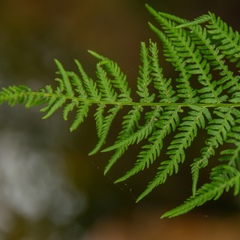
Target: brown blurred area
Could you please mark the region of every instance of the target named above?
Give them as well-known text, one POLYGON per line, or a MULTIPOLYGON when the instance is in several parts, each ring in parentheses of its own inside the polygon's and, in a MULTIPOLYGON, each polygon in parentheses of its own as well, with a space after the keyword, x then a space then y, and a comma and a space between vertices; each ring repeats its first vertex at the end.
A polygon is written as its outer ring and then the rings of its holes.
MULTIPOLYGON (((184 216, 173 220, 159 220, 162 209, 174 207, 179 204, 189 196, 191 189, 189 169, 181 169, 179 176, 173 176, 166 185, 157 189, 138 205, 134 203, 136 196, 143 190, 155 170, 142 174, 124 184, 113 185, 114 180, 123 173, 136 158, 137 149, 133 149, 109 175, 103 177, 103 168, 110 155, 98 154, 90 158, 88 154, 97 142, 94 121, 91 116, 76 132, 70 133, 68 129, 71 124, 72 118, 68 122, 64 122, 60 111, 49 119, 43 121, 39 108, 26 110, 21 105, 13 108, 3 105, 0 110, 0 239, 40 240, 76 240, 81 238, 85 240, 174 239, 238 239, 239 211, 239 199, 232 197, 231 192, 225 195, 217 202, 207 204, 205 208, 201 208, 197 214, 184 216)), ((233 0, 206 1, 152 0, 148 1, 132 0, 97 1, 93 0, 84 1, 70 0, 66 1, 46 0, 1 0, 0 6, 0 86, 25 84, 35 89, 54 83, 56 69, 53 59, 59 59, 66 69, 77 71, 73 59, 79 59, 90 76, 94 76, 96 60, 86 52, 89 48, 116 61, 127 75, 130 84, 134 88, 138 71, 140 42, 150 39, 158 41, 155 35, 149 30, 147 21, 155 22, 146 9, 145 2, 161 11, 174 14, 187 19, 192 19, 208 11, 214 12, 239 31, 239 1, 233 0)), ((162 60, 166 75, 171 76, 168 66, 162 60)), ((108 144, 115 139, 114 129, 110 134, 108 144)))
POLYGON ((188 214, 172 219, 159 219, 159 216, 164 212, 156 208, 154 209, 143 209, 140 211, 133 212, 130 216, 118 216, 110 218, 102 219, 94 224, 92 228, 81 240, 144 240, 148 239, 155 240, 177 240, 181 239, 188 240, 204 240, 208 239, 215 240, 225 240, 229 239, 234 240, 239 240, 240 231, 239 227, 240 221, 239 215, 225 218, 217 217, 213 215, 195 214, 188 214))

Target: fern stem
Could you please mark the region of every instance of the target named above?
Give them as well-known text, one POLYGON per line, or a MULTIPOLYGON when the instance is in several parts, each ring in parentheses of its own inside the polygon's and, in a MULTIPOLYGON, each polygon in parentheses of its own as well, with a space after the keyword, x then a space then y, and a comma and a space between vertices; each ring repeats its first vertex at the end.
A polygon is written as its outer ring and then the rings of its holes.
POLYGON ((38 91, 34 91, 28 92, 24 91, 13 94, 6 96, 4 96, 1 92, 0 97, 0 103, 7 102, 16 99, 20 100, 21 98, 26 97, 26 98, 31 96, 34 95, 39 98, 46 99, 54 97, 59 98, 64 98, 67 100, 80 102, 87 102, 91 104, 95 104, 112 105, 112 106, 117 105, 120 107, 125 106, 158 107, 173 107, 190 108, 193 106, 204 107, 208 108, 229 107, 233 107, 238 108, 240 107, 240 103, 193 103, 195 104, 185 102, 181 103, 182 102, 147 102, 149 103, 144 102, 130 101, 131 102, 117 101, 116 101, 94 100, 89 98, 88 99, 79 97, 72 96, 68 96, 64 94, 51 93, 47 93, 40 90, 44 90, 45 89, 41 89, 38 91))

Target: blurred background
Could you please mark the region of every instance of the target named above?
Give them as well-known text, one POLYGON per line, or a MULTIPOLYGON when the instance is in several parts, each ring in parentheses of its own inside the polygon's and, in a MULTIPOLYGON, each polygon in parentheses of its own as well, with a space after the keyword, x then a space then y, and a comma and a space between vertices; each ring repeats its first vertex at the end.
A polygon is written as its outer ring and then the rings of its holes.
MULTIPOLYGON (((215 229, 228 231, 213 239, 234 239, 236 238, 221 238, 233 233, 239 234, 239 199, 232 197, 232 193, 226 194, 217 202, 211 203, 177 220, 159 222, 159 217, 166 210, 179 204, 190 194, 189 169, 181 170, 181 177, 172 177, 169 183, 155 191, 139 204, 134 203, 136 197, 143 190, 151 176, 150 172, 124 184, 114 185, 114 180, 127 169, 129 161, 134 161, 135 155, 129 155, 121 160, 121 164, 106 177, 103 176, 103 168, 109 156, 100 153, 89 158, 88 154, 97 142, 93 118, 89 118, 80 128, 71 134, 68 129, 72 122, 63 122, 61 111, 44 121, 38 107, 26 110, 22 105, 11 108, 4 103, 0 110, 0 239, 40 240, 93 240, 108 239, 115 240, 138 239, 187 239, 185 229, 192 231, 202 231, 207 225, 212 227, 206 234, 210 235, 215 229), (169 232, 175 229, 174 236, 163 237, 164 229, 169 232), (197 229, 189 227, 195 220, 197 229)), ((77 71, 73 60, 78 58, 88 73, 93 77, 96 60, 87 53, 88 48, 117 61, 127 75, 130 83, 133 87, 138 73, 140 41, 157 40, 156 36, 149 30, 147 21, 155 22, 145 8, 146 1, 136 0, 125 0, 103 1, 89 0, 85 1, 73 0, 64 1, 56 0, 0 0, 0 83, 2 87, 23 84, 35 89, 54 83, 56 68, 53 60, 58 58, 66 69, 77 71)), ((239 16, 240 1, 235 0, 211 0, 205 1, 195 0, 150 0, 146 2, 157 10, 192 19, 208 11, 216 13, 236 30, 240 31, 239 16)), ((171 76, 166 65, 165 74, 171 76)), ((110 134, 109 141, 113 140, 114 134, 110 134)))

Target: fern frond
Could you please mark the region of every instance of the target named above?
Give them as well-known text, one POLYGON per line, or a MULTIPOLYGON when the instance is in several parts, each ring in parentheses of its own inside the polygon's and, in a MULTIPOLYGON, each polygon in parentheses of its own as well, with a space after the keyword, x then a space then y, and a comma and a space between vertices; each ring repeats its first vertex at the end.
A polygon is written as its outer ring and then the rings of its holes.
POLYGON ((105 142, 107 136, 110 129, 112 123, 117 114, 120 109, 120 107, 118 106, 116 106, 112 108, 107 112, 107 116, 104 117, 100 130, 100 134, 99 135, 100 137, 98 142, 94 149, 88 154, 91 155, 92 155, 97 153, 105 142))
POLYGON ((0 91, 0 104, 6 102, 11 106, 22 103, 27 108, 39 105, 43 105, 40 111, 44 113, 44 120, 62 108, 64 120, 68 120, 70 113, 75 115, 70 126, 70 131, 77 129, 86 119, 93 107, 98 142, 89 155, 95 154, 99 151, 112 153, 104 171, 106 175, 111 169, 128 151, 133 144, 142 144, 136 157, 133 161, 133 165, 114 182, 122 182, 151 167, 155 163, 158 167, 155 175, 137 199, 137 203, 159 185, 165 183, 170 176, 179 172, 179 168, 187 160, 191 167, 192 181, 192 196, 181 206, 164 214, 163 217, 172 217, 186 212, 212 199, 217 199, 225 191, 234 188, 234 194, 239 194, 240 176, 240 160, 239 156, 240 148, 240 86, 238 70, 234 70, 234 63, 238 69, 240 65, 240 35, 218 17, 211 13, 205 14, 191 21, 166 13, 158 12, 146 4, 149 11, 157 21, 158 26, 149 23, 150 28, 156 33, 163 46, 163 53, 167 62, 173 66, 177 74, 175 78, 166 78, 160 65, 158 48, 156 43, 150 40, 148 44, 141 42, 140 51, 140 58, 139 75, 136 82, 136 99, 132 99, 131 92, 126 76, 115 62, 93 51, 88 51, 97 60, 95 74, 97 78, 90 78, 79 61, 75 60, 78 70, 78 74, 64 69, 63 65, 55 59, 59 77, 55 79, 58 85, 55 89, 49 85, 36 91, 24 86, 11 86, 0 91), (187 153, 199 134, 200 129, 207 134, 197 157, 186 159, 187 153), (210 182, 198 187, 201 168, 210 167, 209 163, 217 153, 221 155, 215 162, 216 167, 210 170, 210 182), (116 134, 117 138, 112 144, 104 146, 115 120, 120 114, 121 109, 125 109, 121 113, 121 130, 116 134))

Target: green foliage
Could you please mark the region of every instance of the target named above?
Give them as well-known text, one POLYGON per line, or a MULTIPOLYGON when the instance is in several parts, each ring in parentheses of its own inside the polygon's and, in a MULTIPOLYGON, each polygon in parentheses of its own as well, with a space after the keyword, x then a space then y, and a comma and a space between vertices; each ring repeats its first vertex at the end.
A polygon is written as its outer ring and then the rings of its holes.
POLYGON ((158 50, 156 43, 150 40, 148 44, 141 43, 141 64, 137 81, 136 100, 131 95, 131 90, 124 74, 115 62, 92 51, 88 52, 99 61, 96 66, 96 80, 91 79, 85 72, 81 64, 75 59, 79 74, 64 70, 60 62, 56 60, 59 75, 58 86, 54 91, 50 85, 35 92, 24 86, 3 88, 0 94, 0 103, 7 102, 11 106, 21 102, 27 107, 45 104, 41 111, 45 113, 46 119, 62 107, 64 120, 68 119, 69 113, 75 110, 75 117, 69 131, 75 130, 88 116, 90 107, 95 106, 95 114, 96 129, 99 140, 95 148, 91 151, 90 155, 98 152, 106 142, 108 134, 115 118, 122 109, 126 109, 122 122, 122 127, 115 142, 101 151, 104 152, 113 152, 103 174, 107 174, 119 159, 126 153, 130 146, 141 143, 141 149, 132 168, 128 169, 116 182, 125 181, 148 168, 157 161, 158 166, 155 175, 137 199, 137 203, 158 186, 165 183, 170 176, 178 173, 180 167, 187 159, 187 164, 191 166, 192 184, 192 195, 180 206, 164 214, 163 217, 173 217, 187 212, 196 207, 201 205, 210 200, 218 199, 223 193, 233 187, 235 196, 239 193, 240 179, 240 164, 239 160, 240 142, 240 89, 239 76, 240 56, 240 36, 218 17, 211 13, 206 14, 192 21, 186 20, 169 14, 157 12, 147 5, 148 10, 155 18, 159 26, 149 23, 150 27, 161 40, 166 61, 170 62, 178 76, 174 79, 166 78, 159 63, 158 50), (200 170, 207 167, 211 168, 209 182, 199 186, 200 170), (200 141, 203 146, 198 149, 194 150, 198 157, 189 157, 188 150, 195 143, 200 141), (200 130, 206 134, 204 142, 199 134, 200 130), (214 162, 213 167, 208 166, 210 161, 214 162), (167 149, 164 153, 163 148, 167 149))

